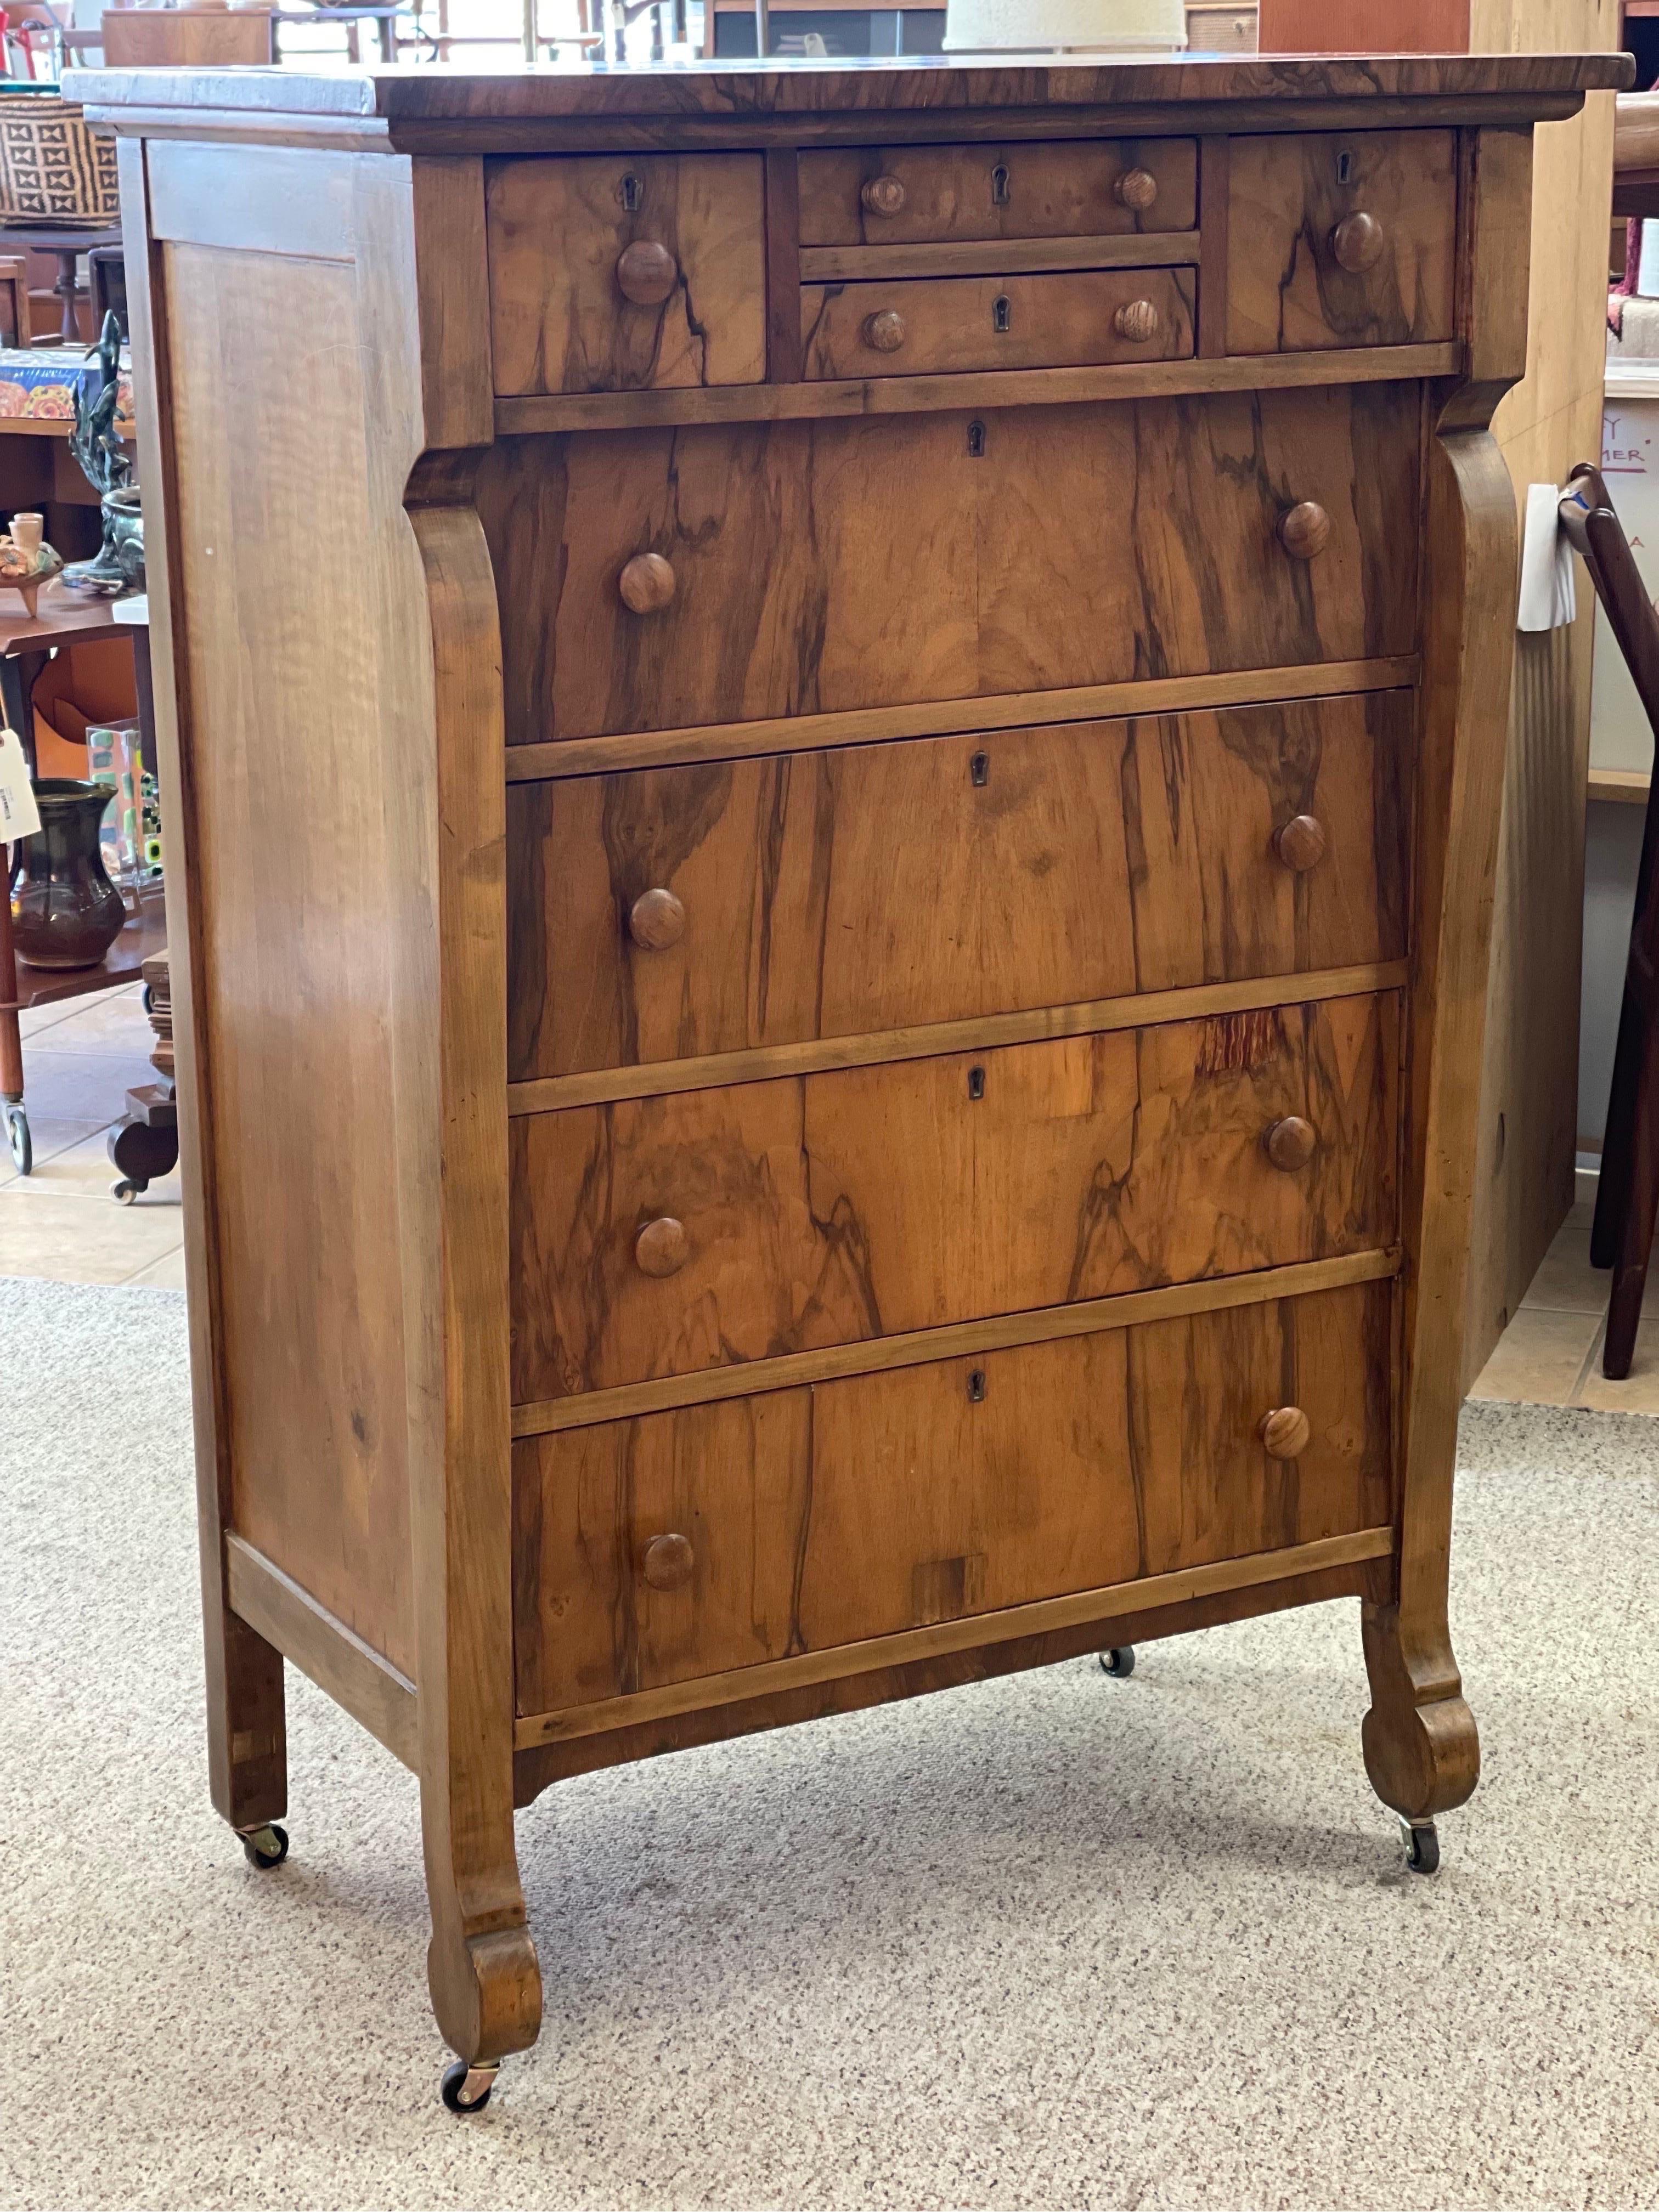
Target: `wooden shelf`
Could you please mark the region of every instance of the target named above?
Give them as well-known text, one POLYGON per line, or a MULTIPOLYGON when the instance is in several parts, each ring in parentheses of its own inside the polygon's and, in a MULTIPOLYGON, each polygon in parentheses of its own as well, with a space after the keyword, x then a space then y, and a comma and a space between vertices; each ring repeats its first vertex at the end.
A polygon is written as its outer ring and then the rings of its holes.
POLYGON ((1590 799, 1643 805, 1647 803, 1651 776, 1647 772, 1592 767, 1589 773, 1589 796, 1590 799))

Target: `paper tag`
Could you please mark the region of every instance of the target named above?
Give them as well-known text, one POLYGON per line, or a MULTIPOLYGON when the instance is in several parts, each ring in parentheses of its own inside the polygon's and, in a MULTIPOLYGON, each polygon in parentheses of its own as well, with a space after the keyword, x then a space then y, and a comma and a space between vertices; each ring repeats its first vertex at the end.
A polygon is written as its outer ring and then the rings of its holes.
POLYGON ((8 727, 0 729, 0 842, 10 843, 39 832, 41 820, 30 781, 27 761, 20 738, 8 727))
POLYGON ((1559 529, 1559 506, 1562 495, 1556 485, 1534 483, 1528 487, 1524 521, 1516 628, 1522 632, 1545 632, 1570 623, 1577 617, 1576 584, 1571 544, 1559 529))

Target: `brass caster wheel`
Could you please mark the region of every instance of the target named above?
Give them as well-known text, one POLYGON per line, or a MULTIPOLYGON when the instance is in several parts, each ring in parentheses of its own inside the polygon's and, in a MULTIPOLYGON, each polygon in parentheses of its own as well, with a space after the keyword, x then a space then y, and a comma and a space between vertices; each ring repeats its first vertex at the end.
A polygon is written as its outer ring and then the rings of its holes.
POLYGON ((1437 1828, 1433 1820, 1413 1821, 1401 1814, 1400 1823, 1407 1865, 1414 1873, 1429 1875, 1437 1872, 1440 1863, 1440 1850, 1437 1828))
POLYGON ((459 2059, 444 2072, 441 2086, 441 2102, 448 2111, 459 2115, 479 2112, 488 2104, 499 2072, 499 2063, 471 2066, 459 2059))
POLYGON ((1132 1645, 1110 1649, 1097 1654, 1099 1668, 1106 1674, 1115 1679, 1127 1679, 1133 1674, 1135 1664, 1135 1651, 1132 1645))
POLYGON ((3 1109, 7 1139, 15 1170, 21 1178, 31 1175, 33 1163, 31 1133, 26 1111, 21 1103, 8 1103, 3 1109))
POLYGON ((245 1854, 250 1865, 259 1871, 270 1870, 281 1865, 288 1855, 290 1842, 286 1832, 279 1824, 269 1823, 239 1832, 245 1854))

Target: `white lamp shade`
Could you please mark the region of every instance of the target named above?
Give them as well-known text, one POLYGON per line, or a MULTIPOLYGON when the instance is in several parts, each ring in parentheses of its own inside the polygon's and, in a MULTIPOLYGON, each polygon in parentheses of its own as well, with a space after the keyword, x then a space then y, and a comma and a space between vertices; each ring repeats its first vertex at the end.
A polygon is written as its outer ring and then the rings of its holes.
POLYGON ((1035 51, 1060 49, 1182 49, 1187 42, 1183 0, 948 0, 944 45, 947 51, 1035 51))

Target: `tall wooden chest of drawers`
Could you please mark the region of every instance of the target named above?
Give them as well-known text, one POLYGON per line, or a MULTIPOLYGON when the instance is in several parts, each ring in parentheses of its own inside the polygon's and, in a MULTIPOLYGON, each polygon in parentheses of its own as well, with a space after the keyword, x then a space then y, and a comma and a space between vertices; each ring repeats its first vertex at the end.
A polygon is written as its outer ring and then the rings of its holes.
POLYGON ((1358 1599, 1372 1694, 1364 1758, 1422 1867, 1479 1764, 1446 1626, 1451 1482, 1487 947, 1510 661, 1516 497, 1486 425, 1524 363, 1531 135, 1625 64, 1553 58, 925 67, 329 78, 96 74, 76 87, 119 138, 164 736, 216 1804, 263 1862, 284 1850, 283 1657, 305 1668, 420 1774, 432 1922, 431 1988, 463 2108, 538 2032, 541 1988, 514 1857, 513 1808, 580 1771, 1337 1595, 1358 1599))

